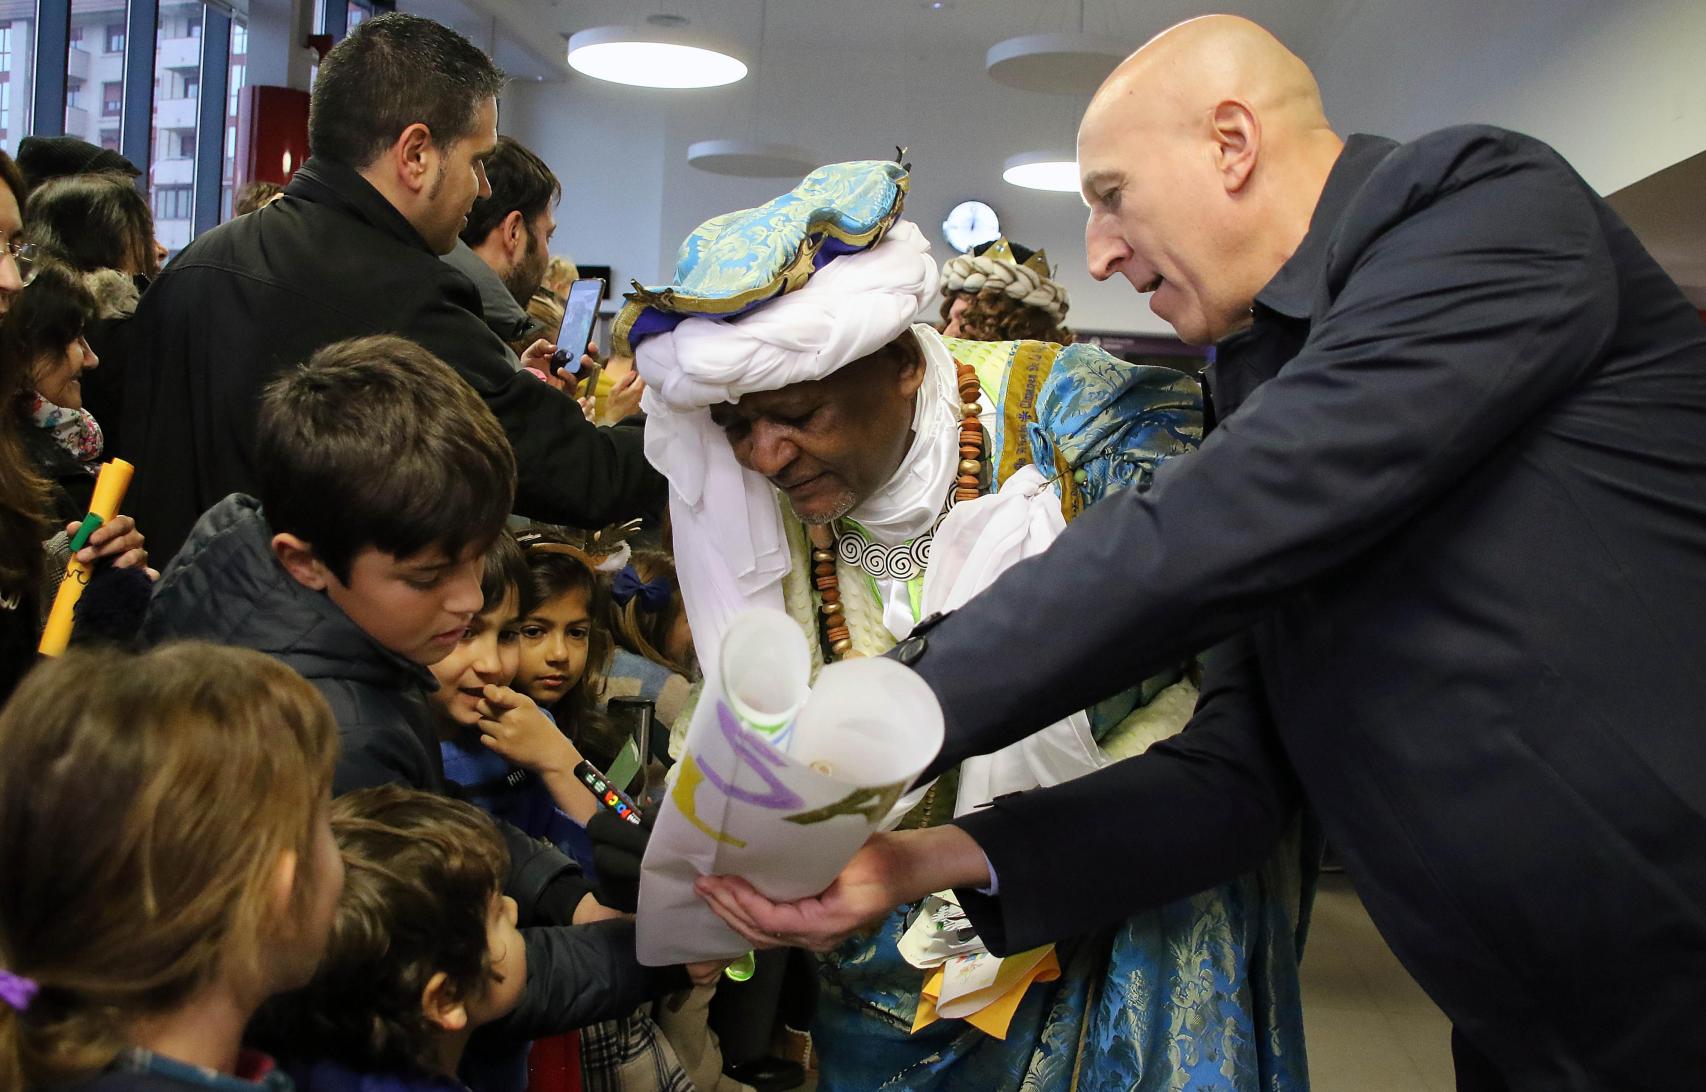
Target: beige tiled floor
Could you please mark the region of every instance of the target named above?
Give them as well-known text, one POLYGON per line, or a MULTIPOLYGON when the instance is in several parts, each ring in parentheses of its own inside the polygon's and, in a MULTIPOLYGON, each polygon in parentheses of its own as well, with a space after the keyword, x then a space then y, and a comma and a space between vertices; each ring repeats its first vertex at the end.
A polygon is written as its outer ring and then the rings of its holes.
POLYGON ((1301 972, 1312 1092, 1451 1092, 1455 1087, 1449 1045, 1449 1023, 1398 962, 1374 928, 1348 880, 1340 873, 1323 876, 1301 972))
MULTIPOLYGON (((1449 1048, 1449 1023, 1401 966, 1376 931, 1348 880, 1341 874, 1323 875, 1301 973, 1312 1092, 1453 1092, 1455 1086, 1449 1048)), ((803 1092, 815 1091, 816 1079, 808 1080, 803 1092)))

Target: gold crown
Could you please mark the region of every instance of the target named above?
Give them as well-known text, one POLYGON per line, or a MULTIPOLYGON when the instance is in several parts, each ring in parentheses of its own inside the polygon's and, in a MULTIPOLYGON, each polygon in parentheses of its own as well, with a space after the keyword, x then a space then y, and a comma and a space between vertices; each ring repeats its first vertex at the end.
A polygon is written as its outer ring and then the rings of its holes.
MULTIPOLYGON (((982 256, 992 260, 1005 261, 1016 265, 1020 264, 1008 239, 1002 235, 984 251, 982 256)), ((1046 280, 1051 279, 1051 270, 1044 250, 1038 249, 1022 265, 1037 273, 1046 280)))

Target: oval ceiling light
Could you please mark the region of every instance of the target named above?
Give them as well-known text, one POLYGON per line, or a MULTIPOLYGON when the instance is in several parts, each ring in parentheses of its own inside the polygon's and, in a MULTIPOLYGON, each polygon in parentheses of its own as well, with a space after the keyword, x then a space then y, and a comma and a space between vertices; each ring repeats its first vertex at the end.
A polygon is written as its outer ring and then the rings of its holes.
POLYGON ((698 141, 689 146, 687 157, 690 165, 712 173, 745 177, 802 177, 823 164, 817 154, 806 148, 787 144, 736 139, 698 141))
POLYGON ((1010 38, 991 47, 986 53, 986 70, 990 76, 1005 84, 1026 90, 1064 94, 1087 94, 1093 92, 1131 51, 1129 44, 1115 38, 1077 33, 1051 33, 1010 38))
POLYGON ((1009 157, 1004 164, 1003 179, 1010 184, 1031 189, 1076 193, 1080 191, 1078 167, 1075 160, 1059 153, 1028 153, 1009 157))
POLYGON ((579 31, 568 38, 567 58, 569 65, 577 71, 597 79, 634 86, 675 89, 714 87, 736 82, 746 77, 748 69, 733 47, 684 26, 605 26, 579 31))

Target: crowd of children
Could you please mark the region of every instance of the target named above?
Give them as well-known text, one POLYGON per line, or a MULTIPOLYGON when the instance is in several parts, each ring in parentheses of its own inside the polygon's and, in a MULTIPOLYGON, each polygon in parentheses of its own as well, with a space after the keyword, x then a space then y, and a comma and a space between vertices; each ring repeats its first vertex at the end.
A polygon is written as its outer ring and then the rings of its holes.
POLYGON ((0 720, 0 1088, 122 1090, 295 1088, 306 1092, 551 1087, 527 1066, 531 1044, 579 1032, 578 1086, 588 1089, 731 1089, 704 1015, 722 965, 645 969, 634 958, 632 910, 643 835, 607 810, 584 779, 638 750, 639 782, 658 757, 606 709, 611 698, 652 700, 660 734, 686 709, 694 658, 667 552, 643 540, 613 552, 585 532, 542 526, 507 529, 517 475, 511 450, 488 407, 442 361, 402 338, 374 337, 332 345, 267 388, 256 424, 257 496, 234 494, 206 513, 154 589, 134 648, 77 648, 28 675, 0 720))

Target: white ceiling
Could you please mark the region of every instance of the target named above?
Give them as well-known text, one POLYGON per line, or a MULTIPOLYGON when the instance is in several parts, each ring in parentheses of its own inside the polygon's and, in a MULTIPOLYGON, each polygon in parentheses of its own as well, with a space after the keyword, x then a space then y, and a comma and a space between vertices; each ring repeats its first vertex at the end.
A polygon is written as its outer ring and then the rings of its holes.
POLYGON ((947 7, 935 11, 926 0, 638 0, 404 0, 400 7, 451 24, 487 46, 497 31, 499 62, 518 79, 565 79, 561 37, 579 30, 612 23, 638 24, 651 14, 677 14, 710 31, 746 44, 755 56, 761 41, 765 50, 843 42, 857 50, 896 49, 922 56, 944 51, 982 53, 1001 40, 1022 34, 1075 31, 1105 35, 1137 45, 1169 25, 1206 11, 1224 11, 1256 18, 1309 60, 1321 27, 1329 25, 1335 11, 1356 0, 1247 0, 1207 6, 1199 0, 1083 0, 1082 11, 1077 0, 945 0, 947 7))

